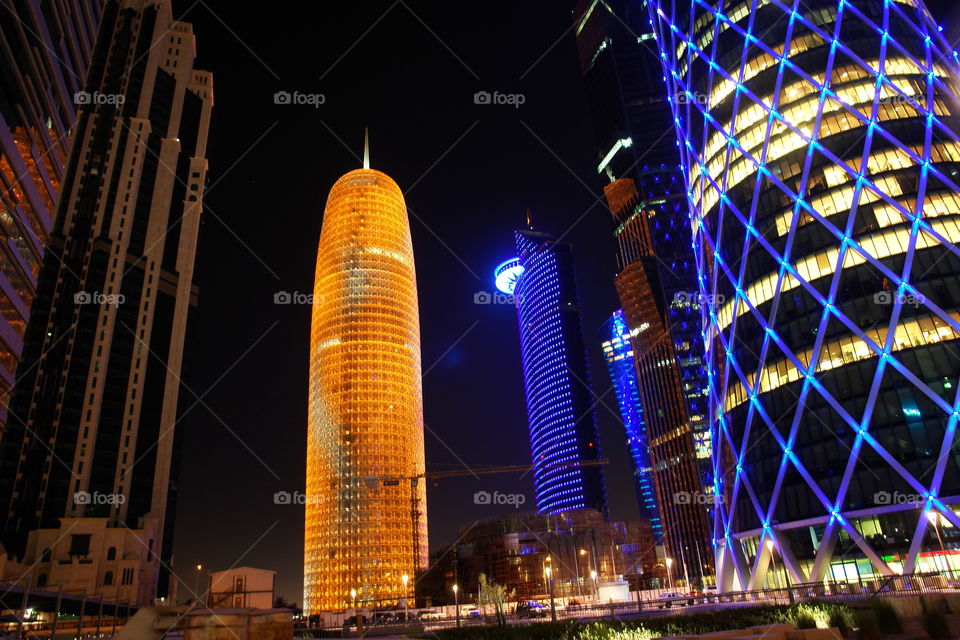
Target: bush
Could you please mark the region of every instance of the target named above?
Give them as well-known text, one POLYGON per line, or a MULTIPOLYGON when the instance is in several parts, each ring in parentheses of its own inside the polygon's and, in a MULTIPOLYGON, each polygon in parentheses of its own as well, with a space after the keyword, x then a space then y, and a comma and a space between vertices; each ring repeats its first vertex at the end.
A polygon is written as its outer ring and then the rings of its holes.
POLYGON ((896 610, 890 602, 884 599, 877 598, 869 601, 869 605, 876 617, 876 623, 880 631, 884 635, 902 634, 903 628, 899 615, 896 610))
POLYGON ((473 627, 453 628, 438 630, 429 636, 442 640, 553 640, 560 638, 575 637, 573 633, 576 629, 580 629, 583 626, 575 622, 543 622, 541 623, 510 625, 506 627, 493 625, 473 627))
POLYGON ((929 637, 934 640, 945 640, 950 638, 950 630, 946 619, 942 613, 935 611, 923 615, 922 624, 929 637))
POLYGON ((830 605, 828 612, 828 626, 837 628, 842 635, 846 635, 855 624, 853 616, 852 610, 843 605, 830 605))
MULTIPOLYGON (((438 630, 434 636, 440 640, 554 640, 565 637, 571 640, 649 640, 665 636, 694 635, 778 623, 792 623, 800 626, 798 620, 802 619, 806 627, 826 626, 830 620, 848 620, 847 629, 853 621, 852 611, 846 605, 817 602, 809 602, 791 606, 775 605, 738 608, 625 621, 606 620, 583 624, 575 622, 541 623, 526 625, 510 625, 506 627, 472 627, 438 630)), ((880 640, 872 637, 863 640, 880 640)))
POLYGON ((858 640, 881 640, 882 635, 873 612, 869 610, 857 610, 854 616, 855 623, 858 630, 858 640))

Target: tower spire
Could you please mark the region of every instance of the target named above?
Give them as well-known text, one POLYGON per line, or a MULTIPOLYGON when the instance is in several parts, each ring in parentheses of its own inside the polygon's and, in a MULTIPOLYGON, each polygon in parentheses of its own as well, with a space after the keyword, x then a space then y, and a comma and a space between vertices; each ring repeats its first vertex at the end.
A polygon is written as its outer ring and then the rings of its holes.
POLYGON ((364 142, 363 167, 365 169, 370 169, 369 152, 369 133, 368 128, 365 127, 364 142))

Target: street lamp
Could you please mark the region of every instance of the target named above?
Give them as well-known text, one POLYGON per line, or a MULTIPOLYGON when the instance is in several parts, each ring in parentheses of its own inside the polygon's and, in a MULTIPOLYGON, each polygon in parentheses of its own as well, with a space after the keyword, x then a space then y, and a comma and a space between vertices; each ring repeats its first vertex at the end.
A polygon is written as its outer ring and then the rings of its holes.
POLYGON ((409 578, 408 574, 402 574, 402 580, 404 588, 404 621, 406 622, 408 618, 408 592, 407 590, 408 586, 409 578))
MULTIPOLYGON (((775 549, 775 544, 773 538, 768 538, 765 544, 770 554, 774 573, 777 571, 774 551, 775 549)), ((783 565, 785 583, 788 593, 788 597, 791 603, 795 602, 790 582, 785 559, 783 565)))
POLYGON ((460 607, 459 603, 458 594, 459 589, 458 584, 455 583, 452 588, 454 593, 455 599, 456 623, 457 628, 461 627, 460 612, 460 607))
POLYGON ((580 565, 580 560, 578 559, 578 555, 582 558, 586 553, 586 549, 580 549, 578 554, 574 554, 575 565, 578 590, 578 595, 581 599, 583 597, 582 586, 582 579, 580 565))
POLYGON ((552 567, 547 567, 545 571, 549 584, 549 589, 551 613, 551 618, 552 622, 556 622, 557 620, 554 596, 554 582, 552 576, 552 567))
POLYGON ((202 605, 202 599, 199 594, 200 592, 200 586, 199 588, 201 574, 202 570, 202 565, 198 563, 195 568, 196 570, 195 582, 194 597, 194 605, 202 605))
POLYGON ((774 551, 774 543, 772 539, 768 538, 765 544, 770 555, 770 560, 773 566, 773 573, 776 574, 776 564, 774 551))
POLYGON ((351 588, 350 592, 351 602, 351 608, 355 608, 355 601, 357 594, 357 592, 355 588, 351 588))
POLYGON ((668 583, 671 590, 673 590, 672 571, 672 567, 673 559, 668 557, 665 559, 668 575, 668 583))
POLYGON ((945 551, 945 547, 940 530, 940 515, 937 511, 931 510, 927 512, 927 517, 935 529, 941 550, 941 555, 943 555, 947 569, 949 575, 951 569, 945 551))
POLYGON ((591 570, 590 575, 594 583, 595 599, 599 603, 599 594, 598 583, 597 578, 598 580, 598 575, 596 570, 591 570))

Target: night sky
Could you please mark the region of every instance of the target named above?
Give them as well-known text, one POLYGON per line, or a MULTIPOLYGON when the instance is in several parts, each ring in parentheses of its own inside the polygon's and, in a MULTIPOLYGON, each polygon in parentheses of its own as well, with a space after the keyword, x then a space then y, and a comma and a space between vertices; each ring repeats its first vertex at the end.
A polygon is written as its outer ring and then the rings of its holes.
MULTIPOLYGON (((588 347, 603 454, 611 459, 606 478, 613 519, 637 517, 629 456, 600 349, 600 326, 618 306, 613 284, 614 252, 585 102, 568 3, 562 0, 464 4, 404 0, 356 3, 309 2, 253 4, 221 0, 173 0, 176 16, 195 25, 199 67, 214 73, 215 104, 208 151, 210 170, 197 268, 200 296, 190 354, 189 392, 180 399, 187 412, 173 568, 192 590, 197 562, 212 570, 246 565, 277 570, 279 593, 292 602, 302 602, 303 507, 273 504, 276 491, 304 491, 310 306, 273 304, 276 292, 312 293, 316 250, 327 193, 338 177, 361 165, 364 126, 370 129, 372 167, 390 175, 405 192, 413 236, 420 308, 427 470, 530 463, 516 315, 513 306, 474 304, 475 293, 493 290, 492 268, 512 254, 512 231, 524 225, 526 208, 532 208, 535 227, 574 243, 584 336, 588 347), (524 94, 522 106, 473 104, 476 91, 524 94), (324 94, 322 106, 274 104, 275 92, 324 94)), ((502 474, 446 479, 427 489, 430 551, 455 541, 458 525, 514 511, 512 506, 474 505, 473 493, 482 490, 524 494, 529 508, 535 503, 530 475, 502 474)), ((956 25, 960 8, 944 0, 930 5, 945 24, 956 25)))

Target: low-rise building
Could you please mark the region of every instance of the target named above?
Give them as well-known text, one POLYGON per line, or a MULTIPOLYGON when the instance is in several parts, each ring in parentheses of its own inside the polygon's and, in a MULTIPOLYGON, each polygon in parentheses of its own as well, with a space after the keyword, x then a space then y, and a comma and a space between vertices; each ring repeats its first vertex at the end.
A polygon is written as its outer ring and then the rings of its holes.
POLYGON ((236 567, 229 569, 211 573, 209 595, 206 599, 209 607, 247 608, 268 609, 272 608, 275 601, 275 592, 276 572, 271 570, 248 567, 236 567))
POLYGON ((431 568, 418 583, 418 597, 433 604, 453 603, 453 584, 458 584, 460 602, 475 602, 480 574, 512 591, 516 599, 541 598, 550 595, 548 575, 553 579, 554 596, 590 600, 597 598, 598 586, 606 582, 626 580, 632 590, 659 586, 664 581, 665 567, 658 564, 650 521, 610 522, 600 510, 584 509, 558 514, 524 513, 485 520, 461 528, 457 543, 442 549, 432 559, 431 568))

